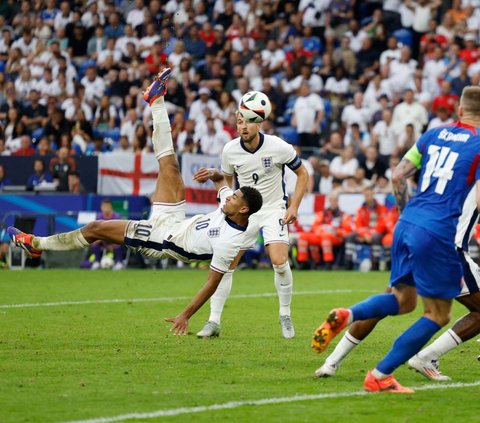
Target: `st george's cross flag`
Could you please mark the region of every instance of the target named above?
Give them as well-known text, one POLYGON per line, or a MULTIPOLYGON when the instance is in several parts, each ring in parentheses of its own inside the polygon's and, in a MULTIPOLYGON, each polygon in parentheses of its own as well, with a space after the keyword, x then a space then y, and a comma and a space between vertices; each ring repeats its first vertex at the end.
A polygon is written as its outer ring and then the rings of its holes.
POLYGON ((158 170, 158 161, 153 153, 146 154, 120 153, 111 152, 109 153, 101 153, 98 157, 98 174, 97 193, 104 195, 144 195, 149 196, 155 191, 155 187, 158 170))

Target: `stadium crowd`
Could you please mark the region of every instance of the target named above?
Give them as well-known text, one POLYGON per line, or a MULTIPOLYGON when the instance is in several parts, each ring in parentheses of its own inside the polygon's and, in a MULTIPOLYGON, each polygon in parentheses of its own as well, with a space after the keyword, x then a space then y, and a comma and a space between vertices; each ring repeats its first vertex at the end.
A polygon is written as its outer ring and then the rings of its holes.
MULTIPOLYGON (((327 0, 166 0, 59 0, 7 1, 0 4, 0 155, 36 155, 40 159, 28 183, 33 185, 38 178, 50 181, 51 176, 42 174, 41 163, 52 173, 58 172, 58 161, 69 166, 63 177, 63 190, 70 190, 69 177, 76 178, 74 157, 110 151, 151 152, 151 112, 141 94, 156 73, 166 64, 173 69, 166 98, 178 155, 186 152, 220 156, 224 144, 236 135, 235 109, 241 96, 251 89, 267 93, 274 108, 262 131, 278 135, 297 146, 311 173, 310 191, 334 197, 341 192, 390 194, 390 173, 404 153, 425 129, 454 121, 458 97, 464 86, 480 83, 480 49, 479 44, 480 0, 387 0, 383 1, 327 0)), ((365 234, 355 224, 341 235, 353 242, 369 241, 381 246, 389 232, 387 211, 368 208, 370 229, 375 227, 379 215, 385 216, 383 231, 365 234)), ((0 188, 9 181, 0 164, 0 188)), ((326 253, 336 245, 336 238, 332 238, 326 253)))

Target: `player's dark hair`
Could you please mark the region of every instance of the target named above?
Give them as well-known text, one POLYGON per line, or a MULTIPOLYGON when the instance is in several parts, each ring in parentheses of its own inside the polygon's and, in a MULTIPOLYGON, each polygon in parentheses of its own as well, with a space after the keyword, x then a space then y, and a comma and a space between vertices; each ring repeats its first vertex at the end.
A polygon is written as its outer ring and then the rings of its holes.
POLYGON ((249 216, 255 213, 261 209, 263 202, 262 196, 258 190, 252 187, 245 186, 240 188, 244 199, 249 209, 249 216))

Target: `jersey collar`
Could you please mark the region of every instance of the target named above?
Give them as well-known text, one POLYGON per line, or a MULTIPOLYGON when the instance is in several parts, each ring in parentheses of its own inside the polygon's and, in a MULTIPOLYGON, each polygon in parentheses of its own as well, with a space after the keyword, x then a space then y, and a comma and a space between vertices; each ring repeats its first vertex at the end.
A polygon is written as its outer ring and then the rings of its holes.
POLYGON ((232 220, 229 217, 225 216, 225 220, 229 226, 240 231, 245 232, 247 228, 247 226, 243 226, 236 223, 232 220))
POLYGON ((477 128, 471 125, 460 121, 456 121, 449 125, 454 126, 456 126, 464 129, 469 130, 475 135, 477 135, 477 128))
POLYGON ((263 133, 259 133, 259 137, 260 137, 259 143, 257 147, 254 151, 250 151, 245 145, 242 139, 240 139, 240 144, 242 148, 243 149, 248 153, 253 154, 257 152, 262 146, 264 142, 264 135, 263 133))

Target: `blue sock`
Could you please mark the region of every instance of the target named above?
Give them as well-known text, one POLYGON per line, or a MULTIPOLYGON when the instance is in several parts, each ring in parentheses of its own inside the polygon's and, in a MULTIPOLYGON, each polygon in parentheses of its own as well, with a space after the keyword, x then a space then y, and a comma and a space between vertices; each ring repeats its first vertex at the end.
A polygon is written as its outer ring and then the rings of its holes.
POLYGON ((369 318, 384 317, 390 315, 397 315, 399 311, 399 306, 398 301, 394 294, 378 294, 372 296, 361 302, 351 307, 353 321, 371 319, 369 318))
POLYGON ((391 349, 380 363, 376 367, 377 370, 387 375, 391 374, 398 367, 416 354, 441 327, 439 324, 423 316, 398 337, 395 341, 391 349))

